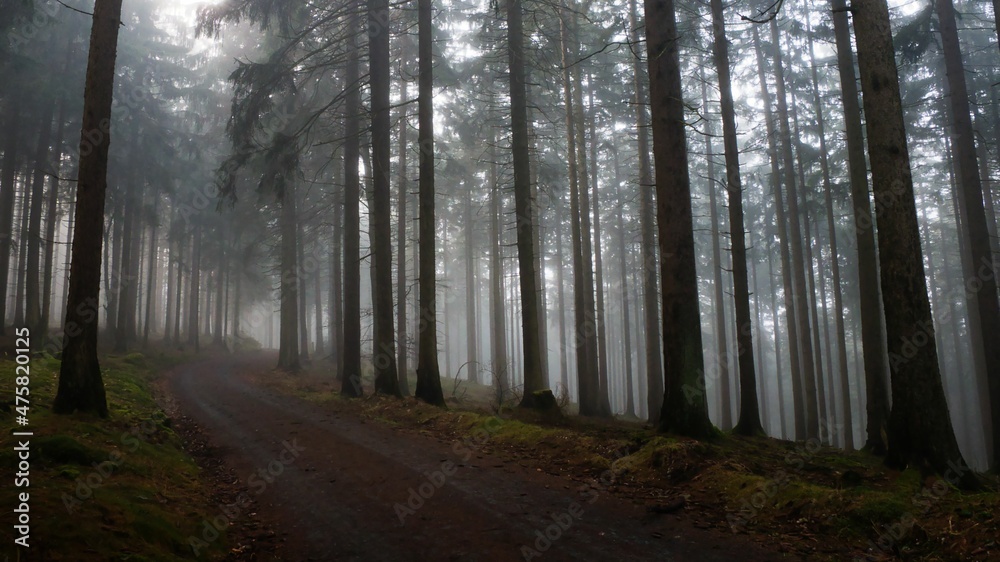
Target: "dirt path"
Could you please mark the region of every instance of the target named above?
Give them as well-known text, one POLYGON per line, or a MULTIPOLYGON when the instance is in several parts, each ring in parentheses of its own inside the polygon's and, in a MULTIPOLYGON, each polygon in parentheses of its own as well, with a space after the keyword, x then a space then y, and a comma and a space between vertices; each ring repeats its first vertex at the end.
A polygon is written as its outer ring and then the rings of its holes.
MULTIPOLYGON (((277 552, 282 560, 337 560, 392 561, 421 560, 514 561, 527 559, 593 561, 649 560, 738 561, 791 560, 790 555, 767 552, 743 538, 697 528, 680 516, 649 514, 645 509, 594 489, 580 494, 578 484, 487 455, 470 455, 459 445, 370 423, 250 384, 245 375, 272 359, 267 355, 258 354, 229 359, 215 359, 175 369, 167 384, 181 414, 199 426, 212 452, 239 478, 234 487, 255 501, 251 508, 283 538, 277 552)), ((251 515, 242 512, 234 517, 236 524, 251 515)))

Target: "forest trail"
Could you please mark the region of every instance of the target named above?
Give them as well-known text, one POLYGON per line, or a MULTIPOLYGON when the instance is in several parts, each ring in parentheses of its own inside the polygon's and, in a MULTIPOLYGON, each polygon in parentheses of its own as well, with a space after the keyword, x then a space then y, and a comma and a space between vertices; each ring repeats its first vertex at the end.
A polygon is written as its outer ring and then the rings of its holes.
POLYGON ((247 511, 253 511, 278 534, 280 543, 274 555, 283 560, 427 560, 512 561, 538 558, 544 560, 652 560, 743 561, 792 560, 791 555, 765 551, 745 539, 695 527, 681 515, 659 515, 597 490, 580 494, 578 484, 486 454, 468 455, 444 439, 402 432, 254 385, 247 376, 273 357, 259 353, 230 358, 216 358, 173 369, 166 382, 178 414, 196 424, 212 455, 239 477, 236 487, 254 500, 255 506, 234 517, 237 527, 245 523, 247 511), (435 487, 422 506, 412 497, 413 512, 398 511, 423 484, 424 493, 435 487), (450 460, 456 466, 451 476, 428 478, 450 460), (547 545, 535 531, 547 532, 558 538, 547 545), (271 468, 270 483, 254 473, 271 468))

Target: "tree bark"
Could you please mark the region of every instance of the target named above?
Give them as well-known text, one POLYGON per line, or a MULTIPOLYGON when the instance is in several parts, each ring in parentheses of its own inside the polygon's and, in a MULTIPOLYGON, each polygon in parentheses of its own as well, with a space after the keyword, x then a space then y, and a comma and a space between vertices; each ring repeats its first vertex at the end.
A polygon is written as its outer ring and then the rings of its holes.
MULTIPOLYGON (((738 377, 740 382, 740 412, 734 432, 744 435, 763 433, 757 396, 757 386, 752 335, 753 331, 750 313, 746 234, 744 219, 738 143, 728 50, 723 17, 722 0, 711 0, 713 19, 713 50, 716 69, 719 77, 720 105, 723 124, 724 148, 726 167, 726 188, 728 200, 734 290, 738 377)), ((711 190, 714 196, 714 185, 711 190)))
MULTIPOLYGON (((819 139, 820 163, 823 180, 824 204, 827 219, 826 223, 831 253, 830 262, 834 297, 833 308, 837 362, 837 377, 842 398, 841 418, 843 425, 842 433, 845 449, 854 450, 853 429, 846 344, 843 300, 838 245, 835 226, 832 187, 826 141, 825 124, 812 34, 809 34, 810 65, 813 94, 813 105, 819 139)), ((850 68, 851 81, 854 81, 853 64, 850 68)), ((848 158, 852 156, 849 145, 848 158)), ((835 13, 835 19, 841 15, 835 13)), ((847 107, 845 103, 845 121, 847 107)), ((857 98, 855 94, 855 110, 857 98)), ((864 185, 868 186, 865 178, 864 185)), ((834 376, 831 369, 830 376, 834 376)), ((865 198, 867 204, 867 192, 865 198)), ((857 179, 861 181, 860 175, 857 179)))
MULTIPOLYGON (((76 411, 91 412, 106 418, 108 411, 97 353, 98 317, 101 261, 101 244, 104 216, 108 151, 110 143, 110 123, 118 34, 121 16, 122 0, 95 0, 89 52, 80 148, 80 168, 77 187, 76 222, 62 357, 58 387, 52 410, 57 414, 70 414, 76 411)), ((0 270, 6 271, 5 265, 0 257, 0 270)), ((0 285, 5 285, 6 279, 0 277, 0 285)), ((0 244, 0 254, 7 255, 3 248, 0 244)), ((0 233, 5 232, 4 225, 0 224, 0 233)), ((0 219, 6 216, 0 208, 0 219)))
MULTIPOLYGON (((46 329, 40 324, 43 317, 41 306, 41 283, 39 277, 41 270, 40 256, 41 246, 41 227, 44 197, 45 173, 49 172, 51 160, 51 137, 54 106, 47 103, 40 123, 41 127, 35 158, 36 168, 33 179, 28 228, 28 238, 26 262, 26 314, 25 323, 36 336, 40 336, 46 329)), ((41 337, 35 337, 32 343, 37 346, 43 341, 41 337)))
POLYGON ((787 192, 789 228, 788 238, 791 256, 793 304, 796 308, 795 316, 796 324, 788 328, 798 331, 801 366, 801 383, 804 394, 805 433, 798 437, 818 437, 820 429, 819 424, 814 352, 809 323, 809 305, 803 245, 804 236, 800 221, 800 214, 792 148, 792 139, 785 87, 785 80, 779 35, 776 21, 772 19, 770 23, 775 79, 777 116, 784 181, 787 192))
MULTIPOLYGON (((733 429, 726 314, 726 300, 724 295, 723 274, 724 267, 721 256, 720 229, 716 193, 714 165, 714 156, 712 144, 713 128, 707 121, 704 126, 704 140, 706 148, 707 184, 706 190, 709 197, 709 216, 712 258, 711 263, 713 286, 713 300, 712 305, 714 322, 712 326, 716 353, 711 354, 709 372, 716 382, 719 398, 719 428, 725 431, 733 429)), ((703 112, 708 110, 707 83, 703 68, 700 73, 703 112)))
POLYGON ((541 288, 537 284, 535 272, 535 225, 532 220, 529 148, 525 73, 523 16, 521 0, 506 0, 509 74, 510 78, 511 119, 516 225, 522 316, 522 335, 524 359, 524 379, 522 407, 535 407, 535 393, 544 389, 545 381, 542 366, 542 345, 539 322, 539 301, 541 288))
POLYGON ((419 300, 418 353, 416 397, 428 403, 444 407, 445 403, 441 387, 438 357, 436 291, 436 231, 434 161, 432 0, 418 0, 418 85, 419 209, 418 237, 420 266, 419 283, 419 300))
POLYGON ((645 0, 647 50, 649 67, 657 199, 657 221, 659 229, 660 273, 662 285, 662 310, 665 386, 659 429, 695 438, 709 437, 713 430, 708 414, 704 383, 704 367, 694 248, 693 223, 679 57, 679 45, 673 0, 645 0))
MULTIPOLYGON (((6 335, 8 290, 9 282, 10 262, 13 237, 13 217, 15 202, 17 169, 19 162, 19 153, 21 145, 19 135, 13 134, 7 134, 3 152, 4 156, 0 178, 0 335, 6 335)), ((5 121, 5 130, 10 131, 19 131, 22 117, 19 104, 12 100, 7 103, 7 111, 5 121)))
MULTIPOLYGON (((896 468, 928 466, 942 475, 955 463, 964 463, 954 435, 942 386, 922 258, 910 165, 888 9, 885 0, 854 0, 853 11, 873 184, 876 202, 882 295, 885 314, 887 342, 891 366, 892 410, 889 418, 887 464, 896 468), (904 349, 908 342, 927 340, 923 345, 912 345, 913 349, 904 349)), ((956 480, 967 486, 975 485, 973 473, 965 472, 956 480)))
MULTIPOLYGON (((785 202, 781 187, 781 174, 777 144, 777 136, 766 79, 765 64, 756 27, 753 27, 753 41, 756 54, 759 80, 762 98, 765 102, 765 123, 768 140, 768 149, 771 172, 770 182, 775 201, 774 205, 781 262, 781 269, 790 362, 790 372, 793 403, 792 414, 794 423, 793 438, 804 439, 806 435, 804 396, 802 389, 802 374, 800 356, 800 335, 796 327, 798 314, 793 297, 792 265, 789 247, 788 223, 785 214, 785 202)), ((778 335, 777 330, 775 338, 777 347, 778 335)), ((781 379, 779 374, 779 389, 781 384, 781 379)), ((771 307, 776 314, 777 308, 771 307)), ((775 351, 779 356, 781 351, 775 351)))
MULTIPOLYGON (((659 421, 663 390, 662 360, 660 353, 659 304, 658 294, 656 241, 653 193, 654 187, 649 144, 649 126, 647 112, 647 100, 644 75, 640 57, 636 56, 633 61, 633 79, 639 166, 639 186, 641 245, 643 268, 643 306, 645 369, 647 384, 647 420, 654 423, 659 421)), ((635 0, 630 0, 630 38, 633 46, 640 43, 637 9, 635 0)))
MULTIPOLYGON (((340 351, 343 356, 343 367, 338 374, 341 384, 341 394, 350 397, 359 397, 363 393, 361 374, 360 261, 360 184, 359 169, 360 147, 360 117, 359 50, 356 37, 352 34, 348 39, 348 51, 345 75, 345 111, 344 179, 343 270, 343 340, 340 351)), ((357 29, 363 24, 359 15, 352 15, 350 28, 357 29)))
POLYGON ((867 169, 857 79, 855 73, 847 11, 846 0, 831 0, 837 52, 837 62, 841 85, 841 98, 843 103, 851 189, 851 199, 857 244, 858 276, 860 299, 861 334, 865 377, 866 407, 866 438, 864 448, 878 455, 885 454, 886 444, 883 437, 889 413, 887 385, 886 343, 879 287, 874 221, 868 188, 867 169))
POLYGON ((1000 346, 996 345, 997 335, 1000 331, 1000 302, 997 295, 996 266, 993 255, 985 210, 983 189, 975 147, 975 140, 970 111, 969 96, 961 54, 953 0, 935 0, 950 95, 949 99, 953 126, 953 144, 958 165, 960 191, 964 194, 959 200, 963 207, 963 217, 975 281, 975 288, 967 280, 967 287, 973 294, 971 300, 979 317, 980 333, 970 333, 971 337, 982 340, 990 406, 991 448, 990 467, 1000 467, 1000 346))
POLYGON ((390 39, 389 0, 368 0, 370 80, 371 84, 373 203, 370 215, 370 234, 374 285, 373 290, 373 360, 376 392, 394 396, 400 396, 395 354, 395 341, 393 311, 391 202, 390 188, 391 168, 390 39))

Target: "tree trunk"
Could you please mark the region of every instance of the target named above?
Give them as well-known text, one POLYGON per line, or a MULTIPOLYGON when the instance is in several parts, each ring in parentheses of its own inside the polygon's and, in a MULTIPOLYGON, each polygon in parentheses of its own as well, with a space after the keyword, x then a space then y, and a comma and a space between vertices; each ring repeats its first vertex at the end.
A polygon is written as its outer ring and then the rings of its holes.
POLYGON ((953 143, 958 165, 960 191, 964 194, 959 200, 963 206, 962 213, 969 243, 968 249, 978 289, 973 288, 971 301, 979 317, 980 333, 970 332, 971 337, 982 340, 991 414, 991 428, 992 432, 990 466, 994 468, 1000 466, 1000 346, 996 345, 997 335, 1000 331, 1000 302, 997 295, 996 266, 994 262, 984 204, 983 190, 975 148, 975 141, 970 112, 969 98, 959 42, 954 6, 951 0, 935 0, 947 74, 951 115, 953 122, 953 143))
MULTIPOLYGON (((280 195, 279 203, 280 207, 279 226, 281 236, 280 265, 280 298, 279 351, 278 368, 295 373, 300 369, 299 305, 300 289, 297 243, 297 231, 296 186, 294 181, 289 181, 280 195)), ((192 289, 197 290, 197 281, 192 281, 192 289)), ((197 274, 192 273, 194 280, 197 274)))
MULTIPOLYGON (((711 263, 714 295, 712 308, 714 314, 713 333, 716 346, 709 367, 709 374, 715 378, 720 400, 719 423, 720 429, 727 431, 733 428, 728 349, 726 314, 726 300, 724 295, 723 274, 724 266, 721 255, 719 216, 717 210, 713 149, 712 145, 713 127, 706 121, 704 138, 706 149, 707 179, 707 190, 709 197, 709 217, 711 236, 712 258, 711 263)), ((702 100, 703 110, 707 111, 708 102, 707 91, 707 82, 704 77, 704 69, 700 70, 702 100)))
POLYGON ((713 430, 709 417, 704 389, 704 367, 695 259, 690 183, 687 161, 687 152, 679 57, 679 45, 673 0, 646 0, 645 9, 656 180, 662 298, 665 389, 659 429, 695 438, 708 437, 713 430))
POLYGON ((188 315, 187 319, 188 329, 187 340, 188 344, 193 345, 196 353, 200 351, 200 343, 199 308, 201 293, 201 267, 202 225, 195 225, 191 243, 191 254, 188 294, 188 315))
POLYGON ((784 179, 787 195, 789 227, 788 240, 791 253, 793 304, 796 308, 795 319, 797 323, 789 328, 796 330, 799 336, 802 387, 804 392, 805 433, 798 437, 818 437, 819 430, 818 404, 814 353, 809 322, 809 305, 803 246, 804 235, 800 223, 800 213, 795 175, 789 115, 785 90, 785 79, 778 30, 776 21, 772 19, 770 23, 776 90, 775 94, 784 179))
POLYGON ((54 282, 54 266, 56 239, 56 227, 59 221, 60 214, 58 210, 60 164, 63 150, 66 115, 66 99, 61 99, 56 123, 57 127, 55 138, 54 150, 49 160, 52 166, 46 212, 47 219, 45 236, 46 244, 44 263, 41 317, 39 325, 41 331, 37 334, 43 338, 47 335, 50 325, 53 286, 54 282))
MULTIPOLYGON (((598 176, 596 122, 596 109, 594 103, 594 90, 592 76, 588 75, 590 127, 590 174, 592 186, 593 206, 594 246, 593 250, 596 293, 596 317, 598 364, 602 415, 610 416, 612 412, 609 401, 608 349, 605 319, 605 291, 603 277, 603 265, 600 214, 600 203, 598 186, 599 182, 598 176)), ((582 90, 579 80, 579 72, 577 72, 577 87, 582 90)), ((582 105, 579 112, 582 114, 582 105)))
POLYGON ((441 406, 445 404, 440 379, 440 369, 438 359, 436 289, 436 235, 434 162, 432 0, 418 0, 418 128, 419 166, 418 237, 420 268, 419 281, 419 307, 417 382, 414 396, 431 404, 441 406))
POLYGON ((494 135, 489 146, 490 162, 489 178, 491 192, 490 203, 491 207, 490 230, 491 246, 490 259, 490 273, 491 289, 490 294, 492 357, 493 382, 501 398, 507 395, 509 388, 506 319, 504 309, 504 282, 503 261, 501 253, 501 198, 497 170, 496 139, 494 135))
MULTIPOLYGON (((16 134, 7 134, 3 152, 4 156, 0 178, 0 335, 6 335, 7 315, 7 303, 11 254, 13 237, 13 215, 15 203, 16 181, 17 168, 19 163, 20 137, 16 134)), ((22 117, 19 104, 12 100, 7 103, 7 112, 5 120, 5 130, 10 131, 19 131, 22 117)))
MULTIPOLYGON (((654 423, 659 421, 663 390, 662 362, 660 352, 659 306, 657 272, 657 255, 653 195, 654 188, 649 145, 649 127, 646 109, 648 104, 645 87, 645 77, 640 57, 636 56, 633 61, 633 80, 638 142, 641 245, 643 268, 643 309, 645 358, 644 362, 647 384, 647 420, 654 423)), ((630 38, 633 45, 638 45, 640 41, 636 0, 629 0, 630 12, 630 38)))
POLYGON ((368 0, 370 80, 371 86, 373 195, 370 216, 370 234, 374 285, 373 290, 373 360, 376 392, 389 395, 400 396, 395 354, 393 310, 391 202, 390 188, 391 168, 390 40, 388 0, 368 0))
POLYGON ((216 239, 219 246, 217 260, 218 258, 217 271, 215 301, 215 323, 213 338, 213 344, 220 346, 224 344, 225 330, 223 324, 224 320, 223 315, 226 301, 225 294, 225 288, 226 284, 225 279, 228 266, 228 259, 226 249, 226 241, 228 237, 228 233, 224 233, 216 239))
MULTIPOLYGON (((837 377, 842 398, 841 416, 843 425, 841 432, 844 440, 844 448, 850 451, 854 449, 853 430, 847 357, 843 301, 839 260, 839 253, 834 218, 832 187, 825 134, 825 123, 819 87, 818 74, 812 35, 809 34, 810 65, 813 94, 813 106, 816 117, 817 133, 819 137, 820 163, 823 180, 824 203, 827 221, 827 230, 831 251, 830 262, 834 296, 833 300, 837 362, 837 377)), ((852 83, 853 81, 853 64, 850 69, 852 83)), ((830 376, 833 376, 833 370, 829 370, 830 376)), ((851 157, 850 146, 848 156, 851 157)), ((867 193, 865 197, 867 204, 867 193)))
MULTIPOLYGON (((909 465, 928 466, 940 474, 950 470, 950 465, 964 463, 954 435, 942 386, 922 258, 910 166, 888 9, 885 0, 855 0, 853 11, 873 184, 875 194, 881 281, 888 349, 891 364, 892 410, 889 418, 887 464, 900 469, 909 465)), ((965 485, 975 485, 973 473, 965 472, 954 479, 965 485)))
MULTIPOLYGON (((57 392, 52 411, 57 414, 68 414, 78 411, 91 412, 106 418, 108 411, 97 353, 97 317, 101 263, 101 243, 103 228, 111 111, 122 0, 96 0, 93 15, 83 113, 76 219, 63 351, 57 392)), ((6 285, 5 274, 1 274, 0 285, 6 285)), ((0 219, 7 217, 0 204, 0 219)), ((5 265, 0 257, 0 270, 6 271, 5 265)), ((5 225, 0 224, 0 233, 6 232, 5 225)), ((4 248, 0 246, 0 254, 7 256, 4 248)))
MULTIPOLYGON (((345 77, 345 101, 344 188, 343 201, 344 205, 343 244, 343 340, 340 349, 343 359, 343 367, 338 374, 341 384, 341 394, 351 397, 359 397, 363 394, 361 373, 360 264, 360 215, 359 211, 360 189, 359 164, 360 152, 360 120, 359 50, 356 37, 352 35, 348 40, 348 50, 345 77)), ((362 24, 359 16, 353 15, 351 28, 358 29, 362 24)))
POLYGON ((468 377, 470 382, 478 383, 479 360, 477 353, 478 338, 477 321, 478 312, 476 308, 475 297, 476 292, 474 271, 475 271, 474 225, 472 199, 473 189, 468 189, 465 195, 464 209, 465 235, 465 275, 466 295, 466 327, 468 366, 468 377))
POLYGON ((861 330, 865 379, 867 420, 865 448, 875 454, 880 455, 885 453, 886 444, 883 437, 889 413, 887 386, 886 343, 880 297, 874 223, 868 187, 867 170, 857 79, 855 73, 847 11, 846 0, 831 0, 837 51, 837 62, 841 84, 841 97, 843 102, 851 188, 851 198, 857 243, 861 330))
MULTIPOLYGON (((768 140, 768 150, 771 167, 771 185, 775 200, 775 215, 780 251, 783 288, 790 361, 790 374, 792 387, 794 431, 791 436, 796 439, 804 439, 807 433, 805 419, 804 395, 802 389, 803 380, 800 357, 800 334, 796 327, 798 313, 793 296, 792 266, 789 247, 788 223, 785 214, 785 204, 781 186, 781 174, 773 113, 769 101, 765 101, 765 122, 768 140)), ((766 79, 765 64, 756 27, 752 27, 762 99, 770 100, 766 79)), ((778 341, 778 331, 774 337, 778 341)))
MULTIPOLYGON (((715 64, 719 78, 720 106, 723 124, 724 148, 726 167, 726 187, 728 202, 734 290, 737 355, 737 362, 740 386, 740 412, 734 432, 745 435, 763 433, 760 418, 752 336, 753 331, 750 313, 746 234, 744 219, 738 143, 728 50, 723 17, 723 8, 721 0, 712 0, 711 5, 713 17, 713 48, 715 64)), ((714 196, 714 185, 710 189, 714 196)))
POLYGON ((614 156, 614 167, 617 202, 617 230, 618 248, 620 263, 620 281, 622 293, 623 350, 624 360, 624 375, 625 381, 624 390, 626 394, 625 405, 625 416, 636 417, 633 383, 632 348, 629 293, 628 288, 628 266, 626 249, 624 221, 623 217, 624 213, 625 199, 622 192, 622 183, 619 154, 616 147, 612 144, 612 149, 614 156))
MULTIPOLYGON (((409 187, 407 173, 408 126, 407 97, 407 82, 402 82, 401 93, 398 148, 399 156, 398 170, 397 209, 398 218, 397 227, 397 296, 396 300, 397 312, 397 363, 400 392, 403 396, 409 396, 408 368, 407 303, 407 279, 406 270, 407 238, 407 203, 409 187)), ((413 48, 406 36, 403 49, 413 48)))
POLYGON ((155 311, 157 299, 155 294, 161 289, 157 284, 157 271, 159 264, 159 242, 158 237, 160 196, 154 192, 153 214, 155 218, 152 222, 150 235, 149 268, 147 279, 146 310, 143 332, 143 348, 148 346, 150 334, 153 330, 152 325, 156 316, 155 311))
POLYGON ((507 29, 511 108, 511 121, 517 242, 522 311, 522 333, 524 360, 524 381, 522 407, 535 407, 535 393, 543 389, 545 382, 542 366, 542 344, 538 320, 540 291, 534 269, 536 261, 535 252, 535 226, 532 219, 529 151, 524 50, 524 38, 522 6, 521 0, 506 0, 507 14, 507 29))
MULTIPOLYGON (((19 225, 18 249, 16 266, 16 278, 14 298, 14 326, 19 327, 25 325, 25 298, 26 258, 28 250, 29 228, 29 219, 32 195, 31 190, 27 188, 23 189, 18 219, 19 225)), ((23 182, 27 186, 32 183, 28 174, 24 174, 23 182)))
POLYGON ((41 270, 41 228, 44 194, 45 174, 50 172, 51 164, 51 135, 54 106, 47 103, 41 121, 41 127, 35 159, 36 167, 33 179, 28 228, 28 240, 26 262, 26 314, 25 323, 36 336, 32 343, 38 345, 42 343, 41 334, 46 330, 41 323, 43 316, 41 305, 41 283, 39 277, 41 270))

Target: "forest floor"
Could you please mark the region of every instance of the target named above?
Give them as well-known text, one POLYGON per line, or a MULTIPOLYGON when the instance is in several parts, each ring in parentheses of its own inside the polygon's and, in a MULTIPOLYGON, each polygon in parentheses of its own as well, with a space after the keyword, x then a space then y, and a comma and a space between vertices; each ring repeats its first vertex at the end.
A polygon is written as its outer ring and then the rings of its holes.
MULTIPOLYGON (((331 399, 316 386, 309 401, 291 390, 313 375, 298 375, 294 382, 270 370, 276 358, 268 353, 209 360, 176 368, 162 380, 174 401, 168 408, 197 459, 213 473, 221 495, 216 513, 220 526, 231 527, 232 560, 469 560, 672 560, 727 561, 800 560, 799 556, 780 541, 763 544, 713 528, 711 524, 669 504, 674 494, 658 495, 653 502, 637 501, 645 489, 592 478, 569 458, 569 464, 547 463, 507 448, 505 435, 514 427, 520 436, 522 423, 470 413, 447 412, 439 415, 457 416, 465 432, 435 423, 439 412, 405 401, 331 399), (398 422, 389 423, 394 408, 401 412, 398 422)), ((590 453, 596 459, 609 452, 596 449, 590 453)), ((212 534, 207 522, 204 529, 206 543, 212 534)))
MULTIPOLYGON (((227 376, 202 377, 204 388, 226 396, 228 422, 274 416, 269 435, 276 444, 282 435, 305 436, 314 428, 315 446, 336 451, 328 460, 309 467, 315 471, 309 493, 314 500, 342 502, 345 488, 359 516, 340 521, 332 528, 401 529, 398 537, 416 560, 422 552, 449 552, 459 559, 523 559, 515 548, 575 500, 586 512, 544 556, 553 559, 663 559, 666 552, 678 560, 1000 560, 1000 499, 995 478, 985 477, 987 491, 965 494, 938 477, 888 470, 878 457, 806 443, 725 435, 706 443, 661 435, 636 422, 591 420, 570 416, 544 419, 512 409, 499 408, 490 388, 447 379, 442 382, 450 407, 444 411, 411 399, 372 397, 369 383, 363 401, 343 401, 325 363, 294 376, 272 370, 273 357, 263 356, 227 376), (401 527, 388 505, 403 501, 428 478, 423 475, 449 459, 461 468, 401 527), (241 404, 253 412, 240 415, 241 404)), ((324 524, 319 546, 363 553, 367 539, 390 552, 398 539, 379 534, 348 539, 327 532, 324 524)), ((314 525, 310 517, 295 517, 296 506, 285 497, 274 505, 284 505, 300 528, 288 531, 286 546, 302 545, 314 525)), ((245 453, 226 450, 226 458, 244 458, 245 453)), ((200 423, 213 423, 203 412, 200 423)))
MULTIPOLYGON (((274 371, 275 355, 259 352, 231 356, 218 349, 198 356, 158 349, 102 359, 111 417, 53 416, 49 410, 57 379, 59 361, 41 355, 32 359, 32 551, 0 552, 11 560, 530 560, 536 558, 556 560, 1000 560, 1000 493, 962 493, 940 479, 886 470, 875 456, 765 438, 746 439, 723 435, 704 443, 664 436, 634 421, 595 421, 572 416, 541 418, 499 404, 490 387, 443 379, 449 409, 442 410, 414 400, 373 397, 367 376, 364 400, 341 400, 328 363, 320 362, 295 376, 274 371)), ((12 385, 0 387, 0 420, 14 424, 12 385)), ((13 435, 0 434, 0 464, 15 467, 13 435)), ((15 363, 0 357, 0 376, 12 381, 15 363)), ((15 505, 14 487, 1 486, 0 504, 15 505)))

